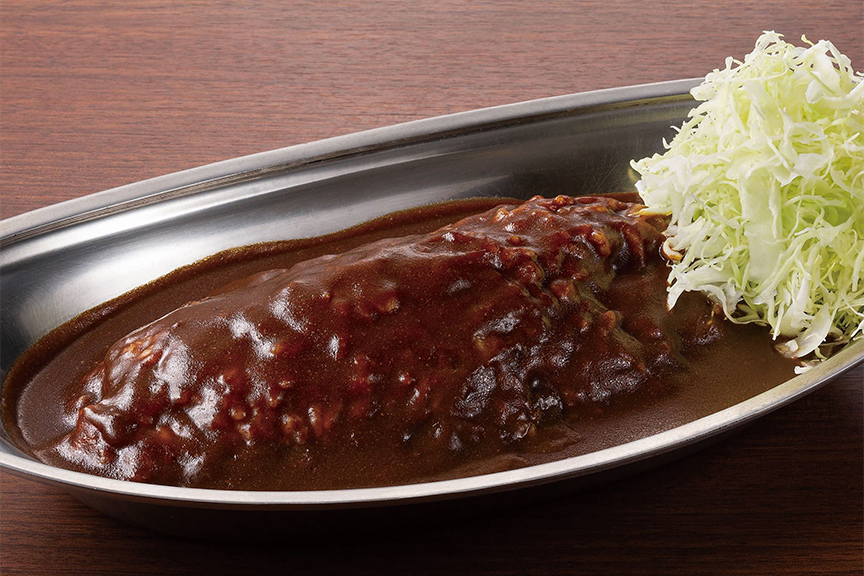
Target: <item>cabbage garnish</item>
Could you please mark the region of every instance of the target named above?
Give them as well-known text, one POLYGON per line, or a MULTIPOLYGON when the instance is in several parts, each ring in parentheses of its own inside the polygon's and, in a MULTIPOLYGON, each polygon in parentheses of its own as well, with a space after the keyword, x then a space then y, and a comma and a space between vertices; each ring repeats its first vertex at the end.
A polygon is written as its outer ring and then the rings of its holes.
POLYGON ((743 62, 728 58, 723 70, 714 70, 691 93, 701 104, 692 111, 670 144, 664 141, 666 152, 631 163, 642 176, 636 187, 649 211, 671 215, 664 251, 672 261, 668 299, 670 309, 684 291, 701 291, 720 304, 732 322, 768 324, 784 355, 825 357, 829 344, 841 344, 864 332, 864 81, 851 67, 850 60, 825 40, 799 48, 784 41, 779 33, 764 32, 743 62))

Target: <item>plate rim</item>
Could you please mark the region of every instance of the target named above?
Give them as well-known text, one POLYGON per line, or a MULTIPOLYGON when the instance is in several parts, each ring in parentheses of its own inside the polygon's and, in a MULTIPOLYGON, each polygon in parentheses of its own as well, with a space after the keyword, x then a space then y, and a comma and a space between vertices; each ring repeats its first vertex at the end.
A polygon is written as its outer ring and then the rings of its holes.
POLYGON ((484 127, 491 128, 547 116, 590 112, 597 109, 638 106, 640 101, 679 100, 690 98, 690 92, 703 78, 690 78, 561 95, 425 118, 228 159, 123 185, 60 202, 0 220, 0 248, 33 236, 103 216, 260 177, 269 173, 299 168, 306 165, 450 136, 484 127))

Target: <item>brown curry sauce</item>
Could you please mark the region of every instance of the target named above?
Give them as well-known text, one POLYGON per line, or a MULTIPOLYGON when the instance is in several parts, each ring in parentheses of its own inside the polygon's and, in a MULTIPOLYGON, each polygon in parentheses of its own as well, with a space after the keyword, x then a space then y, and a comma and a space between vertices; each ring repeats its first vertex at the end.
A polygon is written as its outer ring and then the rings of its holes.
POLYGON ((607 196, 589 199, 534 199, 520 206, 492 198, 417 208, 321 238, 261 244, 220 253, 87 312, 44 337, 17 362, 4 386, 3 419, 20 448, 50 464, 120 479, 196 487, 262 490, 299 490, 378 486, 442 479, 515 468, 583 454, 669 429, 747 399, 792 377, 794 364, 776 353, 766 329, 726 323, 702 296, 687 294, 670 314, 665 308, 667 269, 657 253, 664 223, 655 217, 636 217, 633 206, 607 196))

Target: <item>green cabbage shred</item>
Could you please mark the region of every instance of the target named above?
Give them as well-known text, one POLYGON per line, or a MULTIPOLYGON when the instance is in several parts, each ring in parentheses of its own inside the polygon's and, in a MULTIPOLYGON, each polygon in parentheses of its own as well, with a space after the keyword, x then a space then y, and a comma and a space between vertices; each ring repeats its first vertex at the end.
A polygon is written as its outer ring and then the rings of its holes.
POLYGON ((664 251, 672 261, 668 298, 670 309, 684 291, 701 291, 720 304, 732 322, 768 324, 784 355, 800 358, 812 353, 822 359, 834 345, 845 343, 864 332, 864 80, 832 43, 823 40, 800 47, 785 42, 780 34, 765 31, 743 62, 728 58, 723 70, 714 70, 691 93, 700 104, 694 108, 670 144, 664 141, 666 152, 631 163, 641 177, 636 186, 649 212, 671 215, 664 251))

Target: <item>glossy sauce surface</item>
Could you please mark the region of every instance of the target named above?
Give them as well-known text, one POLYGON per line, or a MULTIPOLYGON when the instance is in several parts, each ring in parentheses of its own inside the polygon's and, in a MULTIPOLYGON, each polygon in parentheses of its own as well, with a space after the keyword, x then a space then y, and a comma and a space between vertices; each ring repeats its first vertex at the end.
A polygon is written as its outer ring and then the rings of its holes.
POLYGON ((791 377, 793 364, 777 355, 763 330, 724 323, 701 296, 687 297, 671 315, 665 309, 665 266, 656 254, 663 222, 634 215, 635 207, 611 198, 579 199, 535 199, 518 208, 487 200, 421 208, 324 238, 254 246, 215 256, 86 314, 43 340, 17 366, 5 388, 4 417, 24 448, 49 463, 121 479, 191 486, 242 489, 318 489, 395 484, 494 471, 577 455, 667 429, 743 400, 791 377), (429 230, 482 210, 453 226, 429 230))

